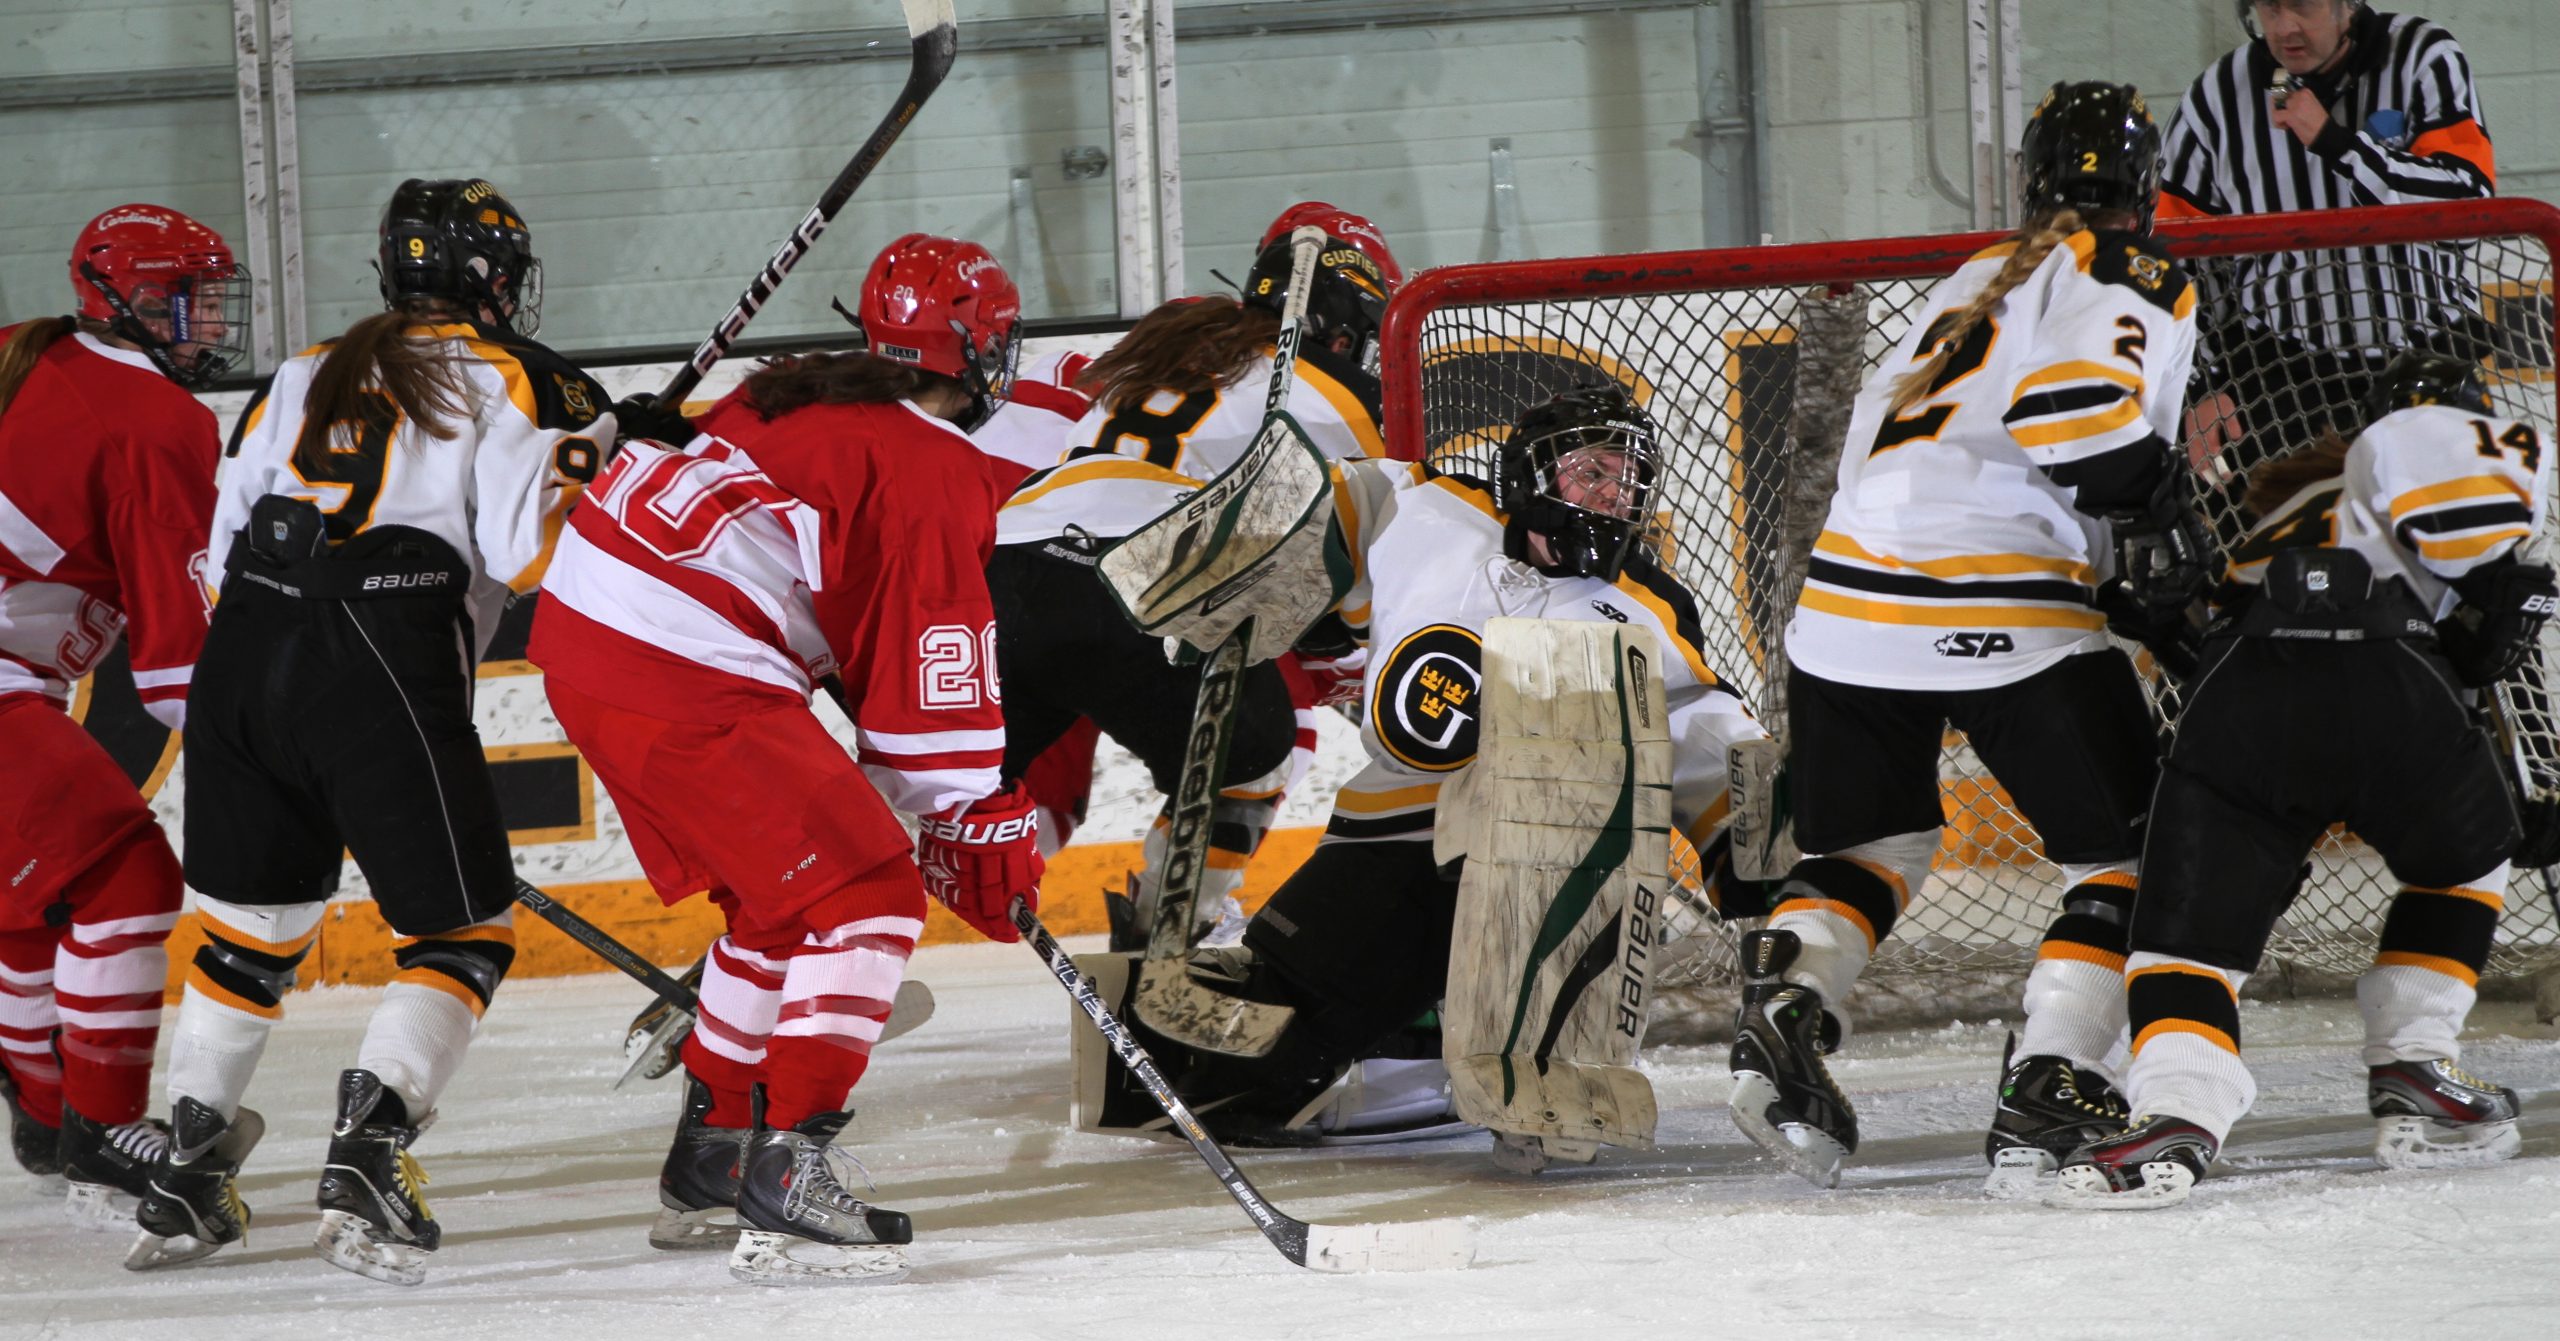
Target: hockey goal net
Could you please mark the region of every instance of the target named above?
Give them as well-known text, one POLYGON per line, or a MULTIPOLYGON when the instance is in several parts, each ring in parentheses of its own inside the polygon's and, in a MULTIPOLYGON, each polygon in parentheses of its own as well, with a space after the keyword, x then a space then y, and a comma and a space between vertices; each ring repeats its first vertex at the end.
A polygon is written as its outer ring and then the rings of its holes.
MULTIPOLYGON (((1663 427, 1672 469, 1659 498, 1662 548, 1701 602, 1709 662, 1783 735, 1782 634, 1811 544, 1821 525, 1853 395, 1906 330, 1932 285, 2001 235, 1963 235, 1461 266, 1419 275, 1393 302, 1385 332, 1387 438, 1397 455, 1480 476, 1517 413, 1579 379, 1606 376, 1625 382, 1663 427)), ((2222 392, 2246 437, 2222 458, 2234 477, 2205 493, 2218 530, 2236 536, 2248 464, 2309 441, 2330 415, 2360 399, 2369 372, 2393 349, 2425 344, 2472 352, 2490 368, 2500 411, 2550 430, 2555 426, 2553 258, 2560 245, 2560 211, 2535 201, 2506 200, 2170 223, 2159 232, 2197 280, 2199 347, 2192 404, 2222 392)), ((1956 734, 1950 734, 1941 776, 1948 823, 1931 880, 1877 956, 1860 1013, 1929 1015, 2010 996, 2058 902, 2059 884, 2030 827, 1956 734)), ((2275 930, 2266 976, 2331 988, 2369 966, 2393 883, 2377 857, 2351 834, 2333 830, 2313 856, 2313 877, 2275 930)), ((2526 872, 2514 881, 2484 991, 2560 964, 2560 935, 2545 872, 2526 872)), ((2510 697, 2518 768, 2537 789, 2560 783, 2560 736, 2541 686, 2560 686, 2560 621, 2510 697)), ((1659 967, 1667 999, 1719 1000, 1732 977, 1732 926, 1682 943, 1659 967)))

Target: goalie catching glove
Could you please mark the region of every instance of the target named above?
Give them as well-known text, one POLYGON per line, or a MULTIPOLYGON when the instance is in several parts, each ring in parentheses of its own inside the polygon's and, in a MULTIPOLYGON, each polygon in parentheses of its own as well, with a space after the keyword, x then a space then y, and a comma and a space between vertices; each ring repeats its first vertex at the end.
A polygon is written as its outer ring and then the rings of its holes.
POLYGON ((1046 865, 1036 846, 1038 824, 1036 804, 1019 781, 974 802, 922 820, 917 859, 928 892, 981 934, 1000 942, 1016 942, 1020 935, 1009 919, 1010 899, 1020 894, 1035 913, 1038 906, 1038 883, 1046 865))
POLYGON ((2460 603, 2436 626, 2441 649, 2464 685, 2477 688, 2494 683, 2518 668, 2537 645, 2542 627, 2560 605, 2552 568, 2508 559, 2474 570, 2455 583, 2460 603))
POLYGON ((2203 592, 2215 569, 2215 546, 2202 518, 2189 503, 2189 471, 2174 466, 2162 473, 2148 500, 2130 507, 2110 509, 2104 514, 2116 542, 2122 596, 2147 615, 2158 619, 2183 610, 2203 592))

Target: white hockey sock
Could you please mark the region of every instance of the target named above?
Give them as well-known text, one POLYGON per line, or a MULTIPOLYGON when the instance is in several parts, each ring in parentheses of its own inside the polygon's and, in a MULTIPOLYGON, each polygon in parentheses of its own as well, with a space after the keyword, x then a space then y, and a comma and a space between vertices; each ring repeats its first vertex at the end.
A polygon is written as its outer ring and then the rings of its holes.
POLYGON ((2435 969, 2406 965, 2377 965, 2360 976, 2356 985, 2357 1002, 2365 1024, 2364 1065, 2379 1066, 2398 1060, 2460 1060, 2459 1034, 2477 996, 2476 988, 2461 978, 2435 969))
POLYGON ((2238 1049, 2237 992, 2247 976, 2190 960, 2145 952, 2130 955, 2125 975, 2134 1037, 2124 1087, 2133 1116, 2162 1115, 2184 1119, 2208 1130, 2219 1144, 2254 1103, 2257 1089, 2238 1049))
POLYGON ((443 990, 414 983, 393 982, 371 1015, 357 1054, 357 1066, 372 1072, 406 1103, 410 1125, 422 1123, 463 1060, 479 1017, 462 1001, 443 990))
POLYGON ((2373 967, 2359 977, 2356 995, 2365 1026, 2364 1062, 2372 1067, 2398 1060, 2460 1059, 2459 1033, 2476 999, 2478 970, 2487 959, 2512 869, 2503 863, 2481 876, 2447 887, 2406 886, 2396 895, 2384 924, 2373 967))
POLYGON ((1801 945, 1795 961, 1784 973, 1785 980, 1817 990, 1832 1013, 1846 1017, 1841 1006, 1872 956, 1873 946, 1863 925, 1827 908, 1783 907, 1767 922, 1767 929, 1794 932, 1801 945))
POLYGON ((2028 975, 2023 996, 2025 1017, 2016 1054, 2020 1056, 2050 1055, 2062 1057, 2079 1067, 2102 1070, 2126 1032, 2126 1009, 2122 972, 2101 964, 2065 958, 2041 958, 2028 975))
POLYGON ((710 1053, 749 1068, 762 1064, 782 1006, 784 976, 789 963, 788 957, 761 954, 738 947, 725 935, 715 941, 707 960, 700 994, 701 1012, 695 1038, 710 1053))
POLYGON ((299 966, 317 936, 324 904, 316 902, 255 908, 200 897, 195 908, 208 940, 195 952, 171 1037, 166 1086, 172 1102, 186 1096, 212 1107, 227 1120, 235 1116, 299 966))
POLYGON ((1939 830, 1933 829, 1881 838, 1800 862, 1767 928, 1794 932, 1802 945, 1795 963, 1784 973, 1787 980, 1816 989, 1846 1028, 1845 1000, 1885 935, 1925 881, 1930 862, 1939 847, 1939 830), (1833 879, 1821 869, 1828 862, 1845 862, 1863 876, 1834 865, 1827 870, 1843 878, 1833 879))

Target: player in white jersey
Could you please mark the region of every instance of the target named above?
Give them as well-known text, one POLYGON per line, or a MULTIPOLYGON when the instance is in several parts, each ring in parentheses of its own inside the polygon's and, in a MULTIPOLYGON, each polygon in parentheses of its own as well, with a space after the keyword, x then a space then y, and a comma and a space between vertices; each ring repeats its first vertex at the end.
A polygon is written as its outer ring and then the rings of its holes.
MULTIPOLYGON (((1303 222, 1328 228, 1315 277, 1288 408, 1321 452, 1345 460, 1386 455, 1378 427, 1375 340, 1394 274, 1392 258, 1368 221, 1312 202, 1283 214, 1262 246, 1240 302, 1220 297, 1179 299, 1152 312, 1082 375, 1093 406, 1068 433, 1062 460, 1025 480, 1001 511, 989 581, 997 602, 999 659, 1007 674, 1007 778, 1016 778, 1082 717, 1144 761, 1158 790, 1173 795, 1196 704, 1200 667, 1168 665, 1162 642, 1137 632, 1120 612, 1093 567, 1100 550, 1156 516, 1243 457, 1260 427, 1290 263, 1289 229, 1303 222)), ((1246 863, 1275 814, 1301 736, 1311 737, 1316 687, 1296 691, 1281 661, 1248 667, 1242 679, 1198 907, 1205 916, 1230 911, 1246 863)), ((1345 631, 1331 624, 1307 648, 1320 661, 1334 663, 1354 649, 1345 631)), ((1169 824, 1160 819, 1147 840, 1148 881, 1160 867, 1169 824)))
POLYGON ((1287 1125, 1359 1058, 1411 1057, 1436 1079, 1402 1115, 1372 1105, 1366 1120, 1447 1120, 1436 1036, 1420 1049, 1398 1048, 1400 1031, 1441 1000, 1448 978, 1460 869, 1434 861, 1435 810, 1442 785, 1477 754, 1484 627, 1494 617, 1620 622, 1649 630, 1659 642, 1673 756, 1673 822, 1718 870, 1728 806, 1724 773, 1729 746, 1765 733, 1704 660, 1696 598, 1661 565, 1646 536, 1650 489, 1664 467, 1656 427, 1616 383, 1569 391, 1526 412, 1500 449, 1495 481, 1435 475, 1368 507, 1347 532, 1362 561, 1343 615, 1364 626, 1370 644, 1362 738, 1369 762, 1340 792, 1324 839, 1246 928, 1243 953, 1204 950, 1193 962, 1194 978, 1218 989, 1295 1009, 1290 1025, 1267 1056, 1247 1058, 1161 1047, 1185 1058, 1177 1083, 1211 1127, 1244 1141, 1295 1142, 1314 1135, 1287 1125))
POLYGON ((2163 643, 2208 577, 2203 534, 2169 450, 2194 349, 2192 288, 2148 232, 2159 139, 2136 92, 2120 85, 2057 84, 2029 123, 2023 145, 2030 219, 2012 240, 1976 256, 1940 285, 1857 399, 1830 509, 1786 636, 1793 836, 1807 856, 1783 880, 1768 928, 1743 939, 1745 991, 1732 1058, 1736 1124, 1800 1174, 1827 1187, 1856 1143, 1855 1114, 1821 1063, 1845 1032, 1841 1003, 1927 875, 1943 823, 1938 767, 1944 727, 1959 728, 2028 818, 2068 887, 2026 985, 2024 1035, 2004 1076, 1986 1155, 1997 1165, 2048 1171, 2073 1145, 2121 1126, 2113 1093, 2098 1069, 2122 1033, 2120 974, 2144 813, 2158 763, 2155 730, 2132 663, 2105 638, 2111 615, 2163 643))
POLYGON ((245 1217, 231 1179, 262 1123, 239 1104, 349 852, 393 932, 398 967, 337 1090, 336 1121, 319 1190, 321 1256, 373 1278, 415 1284, 441 1232, 417 1191, 424 1180, 410 1151, 514 956, 509 840, 471 713, 474 666, 506 600, 539 584, 568 509, 612 449, 616 425, 600 386, 529 337, 539 320, 539 270, 520 211, 483 180, 409 180, 394 192, 380 222, 378 264, 386 310, 283 365, 237 429, 210 534, 220 596, 194 679, 183 744, 188 795, 184 868, 208 942, 188 980, 168 1063, 174 1144, 139 1215, 144 1230, 126 1264, 139 1269, 200 1257, 242 1237, 245 1217))
POLYGON ((2531 658, 2556 599, 2552 571, 2522 552, 2543 520, 2554 477, 2545 434, 2492 411, 2479 367, 2445 354, 2405 354, 2383 371, 2352 446, 2340 437, 2259 468, 2246 503, 2256 525, 2232 555, 2211 638, 2154 800, 2125 982, 2134 1052, 2125 1082, 2133 1127, 2071 1154, 2061 1174, 2061 1198, 2076 1204, 2151 1207, 2182 1201, 2254 1100, 2255 1086, 2241 1058, 2237 994, 2299 882, 2307 854, 2332 823, 2342 823, 2382 857, 2402 886, 2382 922, 2374 964, 2356 983, 2378 1159, 2387 1167, 2463 1167, 2508 1158, 2518 1150, 2516 1093, 2463 1071, 2458 1040, 2502 910, 2518 828, 2509 769, 2473 716, 2472 700, 2531 658))

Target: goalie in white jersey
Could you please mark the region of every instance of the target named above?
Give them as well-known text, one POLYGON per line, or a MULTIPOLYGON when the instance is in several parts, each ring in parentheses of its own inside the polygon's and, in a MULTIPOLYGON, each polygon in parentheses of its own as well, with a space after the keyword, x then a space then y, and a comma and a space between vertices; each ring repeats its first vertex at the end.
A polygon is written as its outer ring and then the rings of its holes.
POLYGON ((2502 911, 2518 829, 2509 768, 2474 719, 2471 700, 2532 658, 2555 600, 2552 570, 2521 552, 2543 521, 2554 472, 2544 433, 2493 413, 2477 366, 2443 354, 2405 354, 2382 372, 2353 445, 2338 437, 2258 468, 2246 504, 2256 524, 2234 553, 2208 646, 2154 801, 2125 983, 2134 1047, 2125 1085, 2134 1126, 2068 1157, 2059 1195, 2072 1204, 2149 1207, 2182 1201, 2254 1100, 2255 1085, 2241 1059, 2237 993, 2298 885, 2306 856, 2332 823, 2342 823, 2382 857, 2401 886, 2381 924, 2374 964, 2356 983, 2378 1159, 2387 1167, 2464 1167, 2509 1158, 2518 1150, 2516 1093, 2461 1070, 2459 1038, 2502 911))
POLYGON ((2098 1068, 2124 1027, 2118 977, 2158 744, 2133 664, 2105 638, 2111 615, 2164 646, 2208 576, 2205 537, 2170 449, 2194 350, 2193 292, 2177 264, 2147 234, 2158 174, 2158 135, 2133 89, 2087 82, 2055 86, 2023 135, 2029 220, 2013 240, 1975 256, 1940 286, 1858 397, 1829 513, 1788 631, 1788 764, 1800 861, 1783 881, 1768 929, 1744 937, 1745 992, 1733 1054, 1736 1125, 1802 1175, 1827 1187, 1857 1139, 1854 1113, 1819 1059, 1839 1046, 1850 987, 1927 877, 1943 823, 1938 768, 1944 727, 1957 726, 2033 825, 2068 887, 2027 982, 2025 1033, 2005 1074, 1986 1154, 1996 1165, 2046 1171, 2077 1143, 2121 1128, 2121 1111, 2098 1068))
MULTIPOLYGON (((1728 804, 1725 774, 1728 747, 1766 734, 1704 660, 1696 598, 1657 561, 1648 532, 1652 486, 1664 469, 1656 426, 1615 383, 1571 391, 1527 411, 1500 448, 1495 481, 1436 474, 1360 509, 1350 538, 1361 558, 1343 616, 1365 629, 1370 647, 1362 737, 1370 762, 1340 792, 1324 840, 1245 929, 1244 952, 1203 950, 1192 961, 1195 981, 1295 1012, 1276 1045, 1259 1058, 1195 1051, 1177 1084, 1211 1126, 1238 1139, 1286 1142, 1314 1139, 1343 1121, 1428 1127, 1447 1120, 1446 1078, 1435 1036, 1422 1049, 1398 1048, 1400 1030, 1436 1006, 1449 981, 1461 864, 1439 865, 1433 840, 1442 786, 1477 757, 1486 622, 1497 617, 1611 622, 1648 630, 1658 642, 1673 759, 1672 821, 1718 870, 1728 804), (1401 1107, 1377 1091, 1395 1068, 1364 1067, 1365 1111, 1309 1111, 1356 1059, 1387 1057, 1421 1061, 1401 1107)), ((1181 1050, 1149 1039, 1159 1058, 1181 1050)))
POLYGON ((242 1238, 246 1222, 231 1177, 263 1124, 240 1102, 350 852, 391 930, 398 967, 338 1088, 335 1125, 320 1183, 319 1253, 334 1264, 383 1280, 416 1283, 440 1238, 411 1149, 514 957, 514 875, 507 834, 472 715, 473 669, 506 600, 539 585, 568 510, 613 447, 617 423, 598 384, 529 337, 539 321, 539 269, 519 210, 483 180, 408 181, 395 190, 380 222, 378 264, 386 310, 285 363, 240 422, 209 541, 222 592, 193 681, 183 746, 188 796, 183 863, 208 940, 189 975, 169 1055, 174 1141, 139 1215, 144 1231, 127 1263, 138 1269, 201 1256, 242 1238))
MULTIPOLYGON (((1169 509, 1241 459, 1260 431, 1291 262, 1290 232, 1305 224, 1329 233, 1314 276, 1287 410, 1323 454, 1342 461, 1386 455, 1377 426, 1376 330, 1398 273, 1382 238, 1367 220, 1315 201, 1285 211, 1266 234, 1241 301, 1218 297, 1176 299, 1151 313, 1080 376, 1092 406, 1068 432, 1056 465, 1025 480, 998 514, 997 547, 987 575, 996 601, 999 661, 1007 680, 1005 777, 1022 778, 1047 749, 1084 719, 1142 760, 1159 792, 1173 796, 1197 701, 1200 667, 1167 665, 1163 644, 1130 626, 1094 570, 1101 549, 1169 509)), ((1248 668, 1241 679, 1198 907, 1205 917, 1231 908, 1246 863, 1271 823, 1303 736, 1311 759, 1314 705, 1335 685, 1316 686, 1295 654, 1248 668)), ((1147 869, 1134 903, 1149 908, 1170 824, 1159 819, 1146 842, 1147 869)), ((1321 675, 1354 646, 1335 623, 1332 642, 1305 641, 1321 675)))

